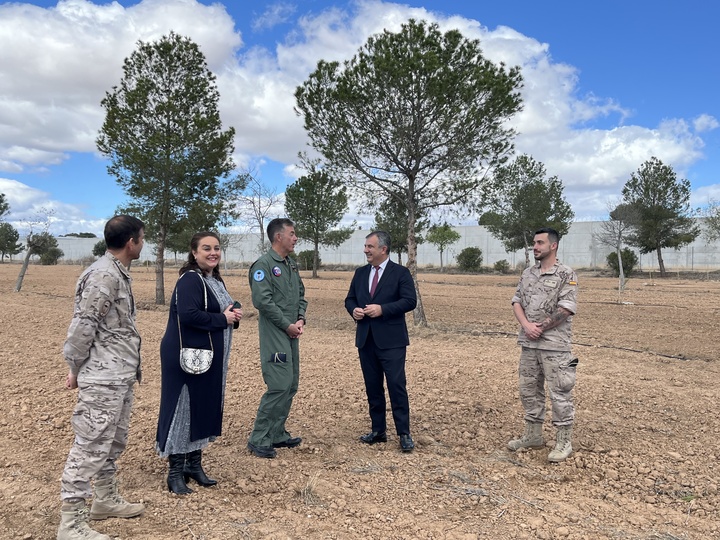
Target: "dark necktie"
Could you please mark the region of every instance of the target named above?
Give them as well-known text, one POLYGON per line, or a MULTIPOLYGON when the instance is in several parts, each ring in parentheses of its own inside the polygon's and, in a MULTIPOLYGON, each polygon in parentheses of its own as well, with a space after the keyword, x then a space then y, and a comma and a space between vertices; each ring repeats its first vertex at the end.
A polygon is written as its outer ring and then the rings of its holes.
POLYGON ((374 266, 375 273, 373 277, 371 285, 370 292, 371 297, 373 297, 375 293, 378 284, 379 276, 379 272, 380 266, 374 266))

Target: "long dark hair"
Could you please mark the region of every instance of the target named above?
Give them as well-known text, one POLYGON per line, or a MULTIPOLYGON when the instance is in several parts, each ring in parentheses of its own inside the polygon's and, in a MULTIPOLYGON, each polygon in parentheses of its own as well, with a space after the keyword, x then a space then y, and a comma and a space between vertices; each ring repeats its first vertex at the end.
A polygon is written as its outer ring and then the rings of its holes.
MULTIPOLYGON (((180 268, 179 273, 181 276, 188 271, 194 270, 195 271, 199 271, 202 275, 203 271, 199 267, 193 252, 198 250, 200 239, 207 237, 213 237, 220 243, 220 239, 217 233, 209 231, 202 231, 193 235, 190 244, 190 250, 188 254, 187 262, 180 268)), ((213 269, 212 276, 221 280, 219 268, 219 265, 216 265, 213 269)))

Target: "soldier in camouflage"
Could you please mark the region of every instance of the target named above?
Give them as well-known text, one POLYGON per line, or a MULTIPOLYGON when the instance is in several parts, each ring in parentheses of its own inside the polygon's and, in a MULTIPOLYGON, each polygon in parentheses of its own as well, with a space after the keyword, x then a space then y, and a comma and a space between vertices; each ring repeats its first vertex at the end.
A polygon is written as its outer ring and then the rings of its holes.
POLYGON ((87 518, 101 520, 110 517, 134 517, 144 513, 144 505, 128 503, 119 493, 116 472, 116 461, 126 447, 134 384, 141 379, 140 356, 140 336, 135 325, 136 309, 128 271, 132 260, 138 259, 144 244, 144 223, 135 217, 118 215, 108 221, 103 232, 108 251, 80 276, 76 289, 74 310, 63 352, 70 369, 65 384, 68 389, 78 389, 78 397, 71 421, 76 436, 67 459, 61 481, 61 522, 57 536, 57 540, 110 540, 109 536, 95 531, 89 527, 87 518), (86 502, 93 494, 91 479, 95 480, 92 507, 88 510, 86 502))
POLYGON ((541 431, 545 417, 545 382, 547 381, 552 407, 552 423, 557 428, 556 443, 548 458, 550 462, 563 462, 572 452, 571 438, 574 415, 572 391, 575 384, 577 360, 571 353, 571 322, 577 308, 577 278, 573 270, 556 260, 560 234, 552 228, 542 228, 535 233, 533 250, 536 264, 524 270, 512 301, 513 311, 520 325, 518 341, 522 348, 519 365, 519 393, 525 413, 525 430, 522 436, 509 442, 507 447, 513 451, 523 448, 538 448, 546 445, 541 431))

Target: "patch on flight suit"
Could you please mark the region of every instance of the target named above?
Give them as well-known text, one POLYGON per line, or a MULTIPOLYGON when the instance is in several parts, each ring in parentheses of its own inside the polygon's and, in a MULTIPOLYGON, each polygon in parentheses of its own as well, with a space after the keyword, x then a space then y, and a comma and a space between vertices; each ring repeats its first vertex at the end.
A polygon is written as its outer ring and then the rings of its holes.
POLYGON ((543 285, 547 287, 554 288, 556 288, 558 284, 557 280, 547 279, 543 281, 543 285))
POLYGON ((272 271, 273 275, 277 277, 281 275, 281 269, 277 266, 276 266, 272 268, 272 271))
POLYGON ((253 275, 253 277, 254 281, 259 282, 264 280, 265 275, 263 270, 259 269, 253 275))

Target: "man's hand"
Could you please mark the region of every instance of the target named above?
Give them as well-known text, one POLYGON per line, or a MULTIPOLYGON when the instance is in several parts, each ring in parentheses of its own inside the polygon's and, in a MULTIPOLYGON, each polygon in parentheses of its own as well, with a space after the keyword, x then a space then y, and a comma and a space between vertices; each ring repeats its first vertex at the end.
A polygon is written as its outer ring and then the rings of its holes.
POLYGON ((353 309, 352 316, 356 321, 364 318, 365 314, 362 308, 358 307, 357 307, 353 309))
POLYGON ((296 323, 292 324, 287 327, 286 332, 289 337, 294 339, 298 338, 302 335, 304 326, 304 321, 298 320, 296 323))
POLYGON ((74 389, 78 388, 77 380, 77 376, 75 375, 70 371, 67 376, 65 384, 66 388, 71 390, 74 389))
POLYGON ((369 304, 362 310, 363 314, 371 318, 376 318, 382 316, 382 306, 378 304, 369 304))
POLYGON ((543 328, 540 324, 528 322, 528 323, 523 325, 523 329, 526 336, 531 340, 538 340, 541 336, 543 332, 543 328))

